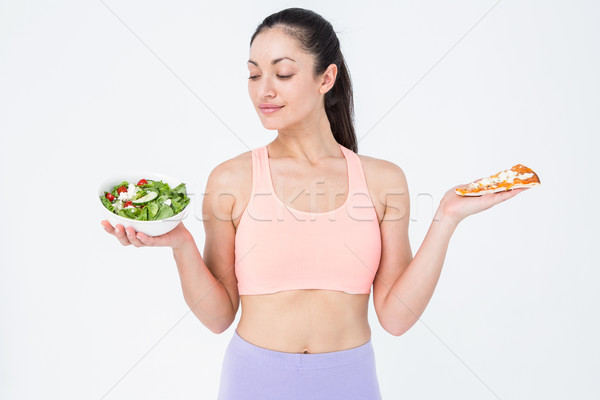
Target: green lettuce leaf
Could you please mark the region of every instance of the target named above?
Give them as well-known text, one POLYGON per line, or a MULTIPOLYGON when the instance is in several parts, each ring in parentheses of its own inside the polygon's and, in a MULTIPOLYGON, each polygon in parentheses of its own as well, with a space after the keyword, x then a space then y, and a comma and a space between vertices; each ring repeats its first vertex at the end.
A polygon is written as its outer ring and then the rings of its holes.
POLYGON ((174 213, 173 209, 169 206, 163 204, 163 205, 158 206, 160 207, 158 212, 154 220, 158 220, 168 218, 174 215, 174 213))
MULTIPOLYGON (((100 196, 100 198, 103 204, 109 211, 114 212, 114 207, 110 201, 104 196, 100 196)), ((105 194, 106 196, 106 191, 105 194)))

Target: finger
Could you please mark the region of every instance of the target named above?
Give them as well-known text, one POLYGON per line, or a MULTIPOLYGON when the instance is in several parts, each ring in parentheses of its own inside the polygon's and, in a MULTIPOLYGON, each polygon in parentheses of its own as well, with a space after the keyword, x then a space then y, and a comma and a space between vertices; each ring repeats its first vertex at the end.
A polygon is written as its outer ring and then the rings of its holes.
POLYGON ((507 196, 508 198, 513 197, 525 190, 529 189, 529 187, 520 187, 522 188, 517 188, 508 190, 507 192, 507 196))
POLYGON ((147 246, 160 246, 159 240, 155 237, 149 236, 141 232, 137 232, 136 234, 136 238, 142 243, 147 246))
POLYGON ((126 229, 122 226, 124 225, 117 224, 115 227, 115 235, 119 241, 123 246, 127 246, 132 244, 131 243, 127 237, 125 230, 126 229))
POLYGON ((498 203, 505 201, 515 196, 525 190, 529 188, 515 188, 517 189, 513 189, 502 192, 496 194, 501 196, 495 196, 498 203))
POLYGON ((147 246, 170 246, 170 233, 165 234, 157 236, 150 236, 145 234, 141 232, 136 232, 136 236, 140 242, 147 246))
POLYGON ((140 247, 145 245, 136 237, 136 232, 134 228, 132 227, 127 227, 126 230, 127 238, 131 244, 132 244, 136 247, 140 247))
POLYGON ((106 232, 110 234, 114 235, 114 229, 112 225, 107 221, 109 220, 103 220, 102 219, 101 224, 106 232))

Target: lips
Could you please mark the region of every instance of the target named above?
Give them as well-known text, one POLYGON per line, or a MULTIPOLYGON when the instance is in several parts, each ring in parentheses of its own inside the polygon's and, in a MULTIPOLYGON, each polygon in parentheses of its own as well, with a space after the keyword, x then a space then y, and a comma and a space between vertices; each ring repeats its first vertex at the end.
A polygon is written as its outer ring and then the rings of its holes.
POLYGON ((265 103, 264 104, 260 104, 259 107, 261 109, 278 109, 284 107, 275 104, 265 103))
POLYGON ((272 113, 277 111, 284 107, 273 104, 266 103, 268 104, 263 104, 259 105, 259 109, 260 109, 262 113, 272 113))

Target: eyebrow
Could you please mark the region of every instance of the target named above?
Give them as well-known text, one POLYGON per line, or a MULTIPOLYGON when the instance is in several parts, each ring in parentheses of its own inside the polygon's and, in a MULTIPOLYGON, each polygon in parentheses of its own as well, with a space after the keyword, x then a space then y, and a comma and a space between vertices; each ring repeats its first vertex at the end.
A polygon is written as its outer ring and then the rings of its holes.
MULTIPOLYGON (((274 65, 285 59, 292 60, 290 61, 296 62, 296 61, 288 57, 281 57, 276 59, 275 59, 271 61, 271 64, 274 65)), ((256 66, 258 66, 258 63, 252 60, 248 60, 248 63, 250 63, 256 66)))

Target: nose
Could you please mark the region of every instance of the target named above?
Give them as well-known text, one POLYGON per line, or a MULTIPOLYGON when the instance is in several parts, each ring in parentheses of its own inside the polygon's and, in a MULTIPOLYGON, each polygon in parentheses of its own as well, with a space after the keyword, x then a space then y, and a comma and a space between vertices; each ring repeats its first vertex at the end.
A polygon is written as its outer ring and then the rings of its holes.
POLYGON ((271 97, 275 97, 275 92, 273 83, 271 79, 264 77, 266 78, 261 79, 260 83, 258 84, 260 85, 259 92, 260 96, 264 98, 271 97))

